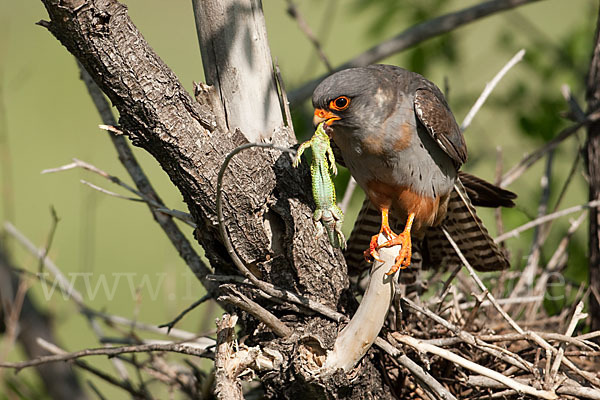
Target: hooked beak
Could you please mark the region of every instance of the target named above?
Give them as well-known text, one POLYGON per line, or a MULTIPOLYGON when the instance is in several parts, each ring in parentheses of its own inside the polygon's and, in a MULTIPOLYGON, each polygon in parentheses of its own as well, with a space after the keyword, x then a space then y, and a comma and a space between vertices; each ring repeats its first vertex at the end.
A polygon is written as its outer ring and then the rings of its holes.
POLYGON ((332 122, 341 119, 339 116, 330 111, 325 110, 320 108, 316 108, 314 112, 313 123, 315 127, 320 123, 324 121, 325 121, 325 125, 331 125, 332 122))

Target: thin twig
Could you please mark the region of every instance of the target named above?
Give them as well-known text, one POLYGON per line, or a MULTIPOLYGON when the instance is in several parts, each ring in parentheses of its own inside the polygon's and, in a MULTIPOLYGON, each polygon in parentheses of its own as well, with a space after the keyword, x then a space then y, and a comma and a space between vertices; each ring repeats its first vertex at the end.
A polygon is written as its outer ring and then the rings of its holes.
POLYGON ((151 400, 152 398, 147 392, 134 388, 132 384, 128 381, 123 382, 119 380, 99 369, 79 359, 74 359, 74 364, 83 369, 91 373, 97 377, 110 384, 120 388, 130 393, 133 399, 146 399, 151 400))
MULTIPOLYGON (((526 265, 512 291, 509 298, 514 298, 520 296, 525 287, 531 287, 537 274, 539 263, 539 259, 541 255, 541 248, 550 232, 550 228, 546 224, 542 224, 535 227, 533 234, 533 238, 526 265)), ((547 213, 550 194, 550 183, 552 179, 552 168, 554 157, 554 151, 550 151, 547 155, 546 163, 544 173, 540 181, 542 192, 539 203, 538 208, 537 218, 543 218, 547 213)), ((510 307, 505 308, 508 311, 510 307)))
POLYGON ((190 214, 175 210, 171 210, 167 208, 161 203, 137 190, 125 183, 118 177, 110 174, 91 164, 81 160, 74 158, 73 162, 62 166, 43 170, 42 174, 61 172, 76 168, 81 168, 97 174, 124 188, 140 198, 126 197, 102 188, 98 186, 83 180, 81 182, 102 193, 123 199, 134 201, 144 202, 155 211, 177 218, 196 229, 196 224, 194 223, 190 214))
POLYGON ((391 356, 401 365, 408 369, 413 376, 419 381, 424 389, 430 392, 436 398, 450 400, 457 400, 445 387, 429 374, 423 368, 382 338, 378 337, 374 344, 383 350, 391 356))
POLYGON ((495 243, 500 243, 510 238, 517 237, 523 232, 527 230, 550 221, 564 216, 573 213, 586 209, 600 206, 600 200, 595 200, 582 205, 575 206, 555 212, 533 220, 521 226, 503 234, 495 238, 495 243))
MULTIPOLYGON (((502 147, 497 146, 496 151, 496 161, 495 180, 495 184, 499 185, 501 181, 503 168, 503 156, 502 147)), ((500 235, 504 233, 504 223, 502 217, 502 208, 497 206, 494 210, 497 234, 500 235)))
POLYGON ((193 303, 179 314, 171 321, 167 323, 159 325, 158 328, 162 328, 167 327, 167 333, 170 333, 171 330, 175 325, 178 322, 188 313, 206 301, 213 298, 211 294, 207 294, 201 298, 193 303))
POLYGON ((287 148, 279 147, 269 143, 248 143, 238 147, 230 152, 225 158, 221 166, 217 180, 217 185, 216 202, 219 230, 224 245, 233 262, 242 274, 261 290, 274 297, 277 297, 307 307, 338 322, 345 320, 345 316, 316 301, 309 299, 260 280, 253 274, 250 271, 239 257, 233 247, 225 226, 222 199, 222 187, 224 174, 232 158, 241 151, 254 147, 269 148, 293 154, 295 150, 287 148))
POLYGON ((111 357, 125 353, 132 353, 160 351, 173 352, 197 356, 206 356, 207 352, 207 348, 201 348, 196 344, 177 343, 159 344, 155 343, 153 344, 147 344, 131 346, 112 347, 92 348, 70 353, 49 355, 19 362, 0 362, 0 367, 5 368, 12 368, 18 371, 22 369, 52 362, 63 361, 68 361, 83 357, 99 355, 103 355, 111 357))
MULTIPOLYGON (((587 314, 582 312, 584 304, 581 300, 577 305, 569 325, 565 333, 565 336, 570 337, 573 333, 579 320, 587 318, 587 314)), ((550 371, 551 377, 552 382, 556 382, 556 376, 559 370, 564 355, 565 345, 564 341, 560 346, 551 369, 550 371)))
POLYGON ((523 59, 525 53, 525 49, 522 49, 515 54, 493 78, 489 83, 487 83, 483 91, 465 117, 460 128, 464 131, 469 127, 474 117, 485 102, 495 87, 511 68, 523 59))
POLYGON ((104 194, 121 199, 137 202, 145 202, 143 199, 139 198, 131 197, 122 195, 103 188, 92 183, 88 181, 81 179, 80 182, 81 183, 87 186, 104 194))
POLYGON ((393 333, 392 336, 399 342, 410 346, 420 352, 425 352, 434 354, 472 371, 495 380, 510 388, 514 389, 518 392, 544 399, 557 399, 558 397, 555 393, 544 390, 539 390, 531 386, 523 384, 511 378, 505 376, 497 372, 466 359, 452 352, 413 338, 409 336, 393 333))
MULTIPOLYGON (((426 40, 451 31, 459 27, 478 20, 490 15, 537 1, 538 0, 491 0, 454 12, 443 15, 412 26, 396 36, 373 47, 336 68, 336 71, 348 68, 370 65, 426 40)), ((293 107, 310 97, 318 83, 323 80, 324 76, 319 77, 290 92, 289 98, 293 107)))
POLYGON ((520 162, 504 174, 500 186, 504 187, 509 185, 517 179, 530 167, 547 153, 557 147, 561 143, 575 133, 581 128, 600 119, 600 114, 597 110, 587 116, 585 120, 575 123, 559 132, 553 139, 549 141, 543 146, 526 155, 520 162))
POLYGON ((527 319, 530 320, 534 319, 541 304, 544 298, 543 294, 546 290, 548 280, 551 274, 557 271, 560 261, 566 253, 570 240, 576 231, 586 218, 587 214, 586 212, 582 212, 580 216, 576 220, 572 222, 566 234, 561 240, 546 266, 542 274, 537 281, 534 290, 535 297, 540 297, 540 299, 529 305, 527 312, 526 310, 527 319))
MULTIPOLYGON (((600 390, 581 386, 576 381, 569 380, 568 384, 558 387, 556 391, 557 394, 562 395, 576 396, 578 398, 582 398, 600 400, 600 390)), ((466 383, 470 386, 473 386, 479 388, 489 388, 496 389, 504 387, 502 384, 490 378, 482 376, 469 376, 466 383)), ((529 380, 522 378, 515 378, 515 380, 524 384, 527 384, 529 380)), ((493 398, 509 398, 507 397, 498 396, 493 398)), ((484 398, 490 398, 489 396, 484 398)))
POLYGON ((227 302, 249 313, 262 322, 277 335, 281 337, 286 337, 292 334, 293 330, 278 319, 270 312, 260 305, 247 297, 237 290, 229 288, 233 295, 227 296, 219 296, 217 300, 227 302))
MULTIPOLYGON (((563 342, 585 349, 587 351, 591 351, 594 349, 600 350, 600 346, 597 344, 588 340, 579 339, 578 337, 572 337, 557 333, 545 332, 534 332, 545 340, 563 342)), ((486 334, 474 336, 475 338, 484 342, 506 342, 525 341, 529 339, 529 335, 527 333, 523 334, 517 333, 510 333, 506 334, 498 334, 494 335, 486 334)), ((447 346, 454 345, 461 342, 466 342, 462 337, 448 337, 446 338, 440 338, 425 340, 429 343, 439 346, 447 346)), ((595 332, 600 334, 600 331, 595 332)))
POLYGON ((53 205, 50 208, 50 212, 52 219, 52 223, 50 229, 42 255, 40 255, 39 259, 38 272, 40 273, 43 271, 44 261, 43 261, 47 256, 52 244, 56 231, 58 224, 60 220, 53 205))
POLYGON ((326 67, 329 72, 333 70, 332 66, 327 56, 324 52, 321 45, 319 40, 314 34, 304 18, 292 0, 287 0, 287 13, 294 19, 295 19, 300 29, 310 41, 314 47, 319 57, 326 67))
POLYGON ((343 213, 346 213, 353 195, 357 186, 357 183, 354 177, 350 176, 346 189, 344 193, 344 196, 340 205, 340 209, 341 209, 343 213))

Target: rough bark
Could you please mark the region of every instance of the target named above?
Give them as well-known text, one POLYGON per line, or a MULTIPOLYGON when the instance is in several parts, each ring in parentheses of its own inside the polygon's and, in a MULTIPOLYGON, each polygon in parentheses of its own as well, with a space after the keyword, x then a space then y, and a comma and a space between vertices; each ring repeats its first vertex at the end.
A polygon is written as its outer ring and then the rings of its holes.
MULTIPOLYGON (((201 86, 194 100, 183 88, 173 73, 151 49, 128 17, 126 7, 114 0, 42 0, 50 16, 50 22, 41 22, 77 58, 118 110, 120 127, 136 146, 142 147, 157 160, 181 193, 198 227, 195 234, 216 273, 232 274, 236 272, 220 241, 216 226, 215 188, 218 170, 226 154, 248 139, 242 132, 247 127, 235 125, 221 105, 238 101, 236 96, 216 98, 216 90, 201 86)), ((353 300, 345 291, 348 286, 347 274, 341 253, 331 248, 324 237, 315 242, 308 189, 310 185, 306 167, 299 172, 292 168, 289 155, 258 149, 245 151, 236 157, 224 179, 225 221, 237 253, 261 279, 317 300, 342 312, 353 306, 353 300)), ((325 381, 314 380, 310 364, 316 353, 332 347, 339 326, 318 316, 298 313, 295 308, 254 298, 296 331, 287 339, 278 339, 253 319, 242 312, 240 321, 249 342, 276 348, 285 356, 280 372, 263 378, 268 395, 280 398, 308 398, 308 393, 314 397, 363 398, 366 392, 377 398, 391 397, 373 360, 368 358, 362 361, 352 380, 344 374, 338 374, 325 381)), ((291 129, 281 125, 269 132, 275 144, 289 146, 296 142, 291 129)), ((239 0, 241 9, 254 10, 261 4, 253 0, 239 0)), ((242 25, 261 21, 240 16, 229 22, 242 25)), ((224 30, 215 29, 213 35, 225 34, 224 30)), ((224 39, 213 37, 214 43, 223 43, 224 39)))
MULTIPOLYGON (((590 311, 592 330, 600 330, 600 214, 597 208, 591 208, 589 212, 589 276, 592 293, 590 297, 590 311)), ((600 122, 594 122, 588 126, 587 149, 587 162, 589 181, 589 200, 600 199, 600 122)), ((599 11, 594 48, 587 80, 587 101, 588 111, 597 110, 600 105, 600 11, 599 11)))

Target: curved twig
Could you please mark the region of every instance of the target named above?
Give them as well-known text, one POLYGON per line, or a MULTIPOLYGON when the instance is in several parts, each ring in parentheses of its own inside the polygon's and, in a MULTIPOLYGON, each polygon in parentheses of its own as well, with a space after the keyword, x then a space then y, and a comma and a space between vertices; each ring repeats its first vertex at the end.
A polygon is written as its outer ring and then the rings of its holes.
POLYGON ((247 268, 234 249, 226 229, 223 212, 222 197, 222 186, 224 174, 231 160, 235 155, 244 150, 255 147, 264 148, 269 148, 289 153, 294 154, 295 150, 274 145, 270 143, 246 143, 232 150, 225 158, 221 166, 217 179, 217 185, 216 202, 219 231, 225 247, 233 262, 242 274, 261 290, 274 297, 280 298, 309 308, 337 322, 345 320, 346 316, 331 309, 320 303, 260 280, 247 268))

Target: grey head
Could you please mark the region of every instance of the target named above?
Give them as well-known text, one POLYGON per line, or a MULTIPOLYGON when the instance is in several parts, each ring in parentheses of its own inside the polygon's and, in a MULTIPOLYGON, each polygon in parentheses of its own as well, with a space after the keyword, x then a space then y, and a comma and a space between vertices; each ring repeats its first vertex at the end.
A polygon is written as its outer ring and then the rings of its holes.
POLYGON ((370 66, 343 70, 329 76, 318 85, 313 94, 312 102, 315 109, 330 112, 340 118, 331 123, 332 128, 360 129, 380 123, 393 113, 397 100, 398 92, 396 82, 397 77, 378 66, 370 66), (349 101, 347 108, 341 109, 335 107, 335 100, 341 97, 346 97, 349 101))

